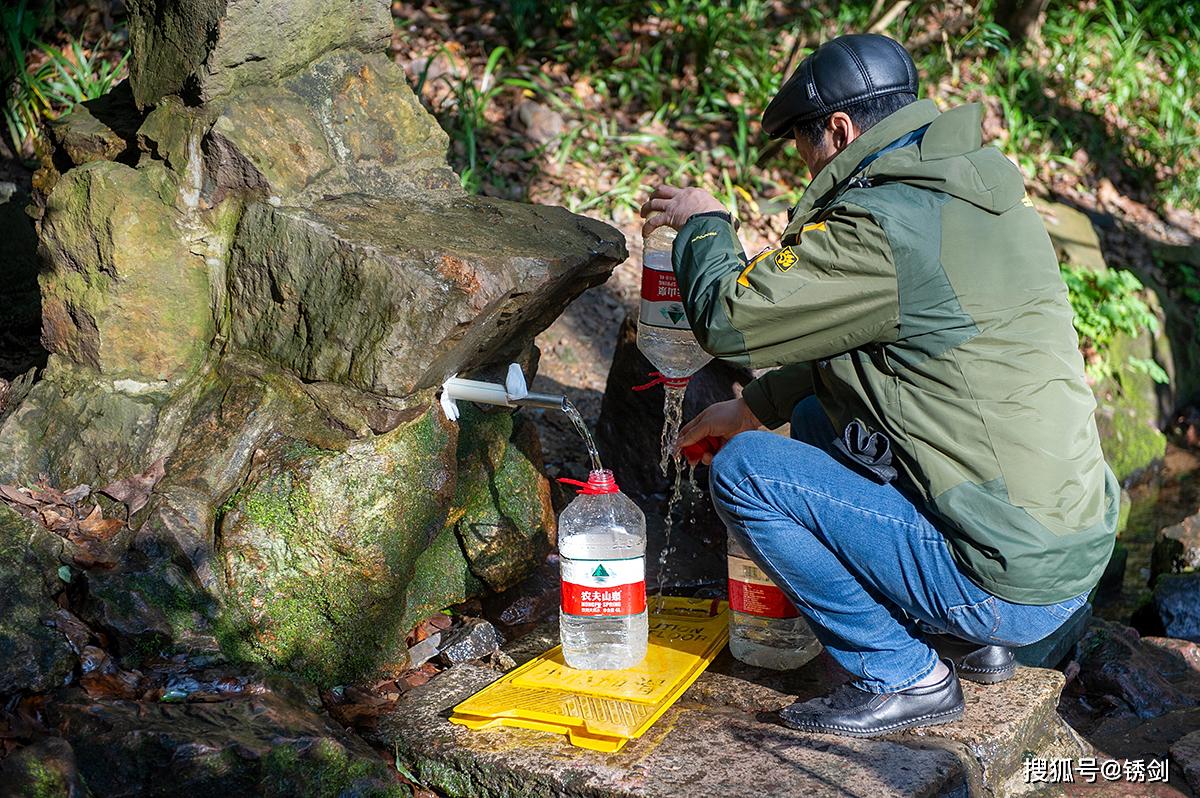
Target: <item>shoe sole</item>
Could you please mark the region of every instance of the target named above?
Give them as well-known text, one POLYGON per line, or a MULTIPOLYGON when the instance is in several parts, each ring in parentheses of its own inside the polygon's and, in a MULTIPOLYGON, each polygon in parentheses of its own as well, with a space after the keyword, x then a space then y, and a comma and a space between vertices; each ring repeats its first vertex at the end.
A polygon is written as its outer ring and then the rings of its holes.
POLYGON ((790 723, 781 715, 777 716, 782 725, 794 730, 804 732, 863 738, 871 738, 889 735, 916 728, 941 725, 961 719, 964 715, 965 707, 961 705, 954 710, 947 712, 923 717, 890 726, 883 729, 871 731, 862 731, 831 727, 817 727, 790 723))
POLYGON ((976 671, 963 670, 960 665, 957 671, 959 677, 965 680, 980 684, 991 685, 997 684, 1011 679, 1015 675, 1016 667, 1013 667, 994 672, 976 671))

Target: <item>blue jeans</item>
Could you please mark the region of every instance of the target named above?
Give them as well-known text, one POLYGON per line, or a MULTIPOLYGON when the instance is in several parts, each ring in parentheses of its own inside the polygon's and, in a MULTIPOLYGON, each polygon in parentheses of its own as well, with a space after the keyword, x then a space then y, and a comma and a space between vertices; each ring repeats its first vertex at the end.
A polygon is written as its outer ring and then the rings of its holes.
POLYGON ((1054 633, 1086 600, 1086 594, 1049 606, 1015 604, 989 594, 961 573, 940 530, 893 484, 879 484, 842 463, 827 450, 836 434, 814 396, 797 405, 792 420, 793 441, 769 432, 745 432, 730 440, 714 458, 710 474, 711 493, 718 513, 755 562, 790 596, 828 652, 866 690, 879 693, 899 691, 921 680, 934 669, 938 657, 920 635, 919 624, 981 644, 1025 645, 1054 633))

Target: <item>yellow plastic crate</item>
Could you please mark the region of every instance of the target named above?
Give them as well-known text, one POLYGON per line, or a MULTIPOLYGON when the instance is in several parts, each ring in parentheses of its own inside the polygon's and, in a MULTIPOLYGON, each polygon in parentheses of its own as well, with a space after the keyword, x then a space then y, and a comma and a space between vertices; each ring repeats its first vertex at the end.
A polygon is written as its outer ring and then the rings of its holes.
POLYGON ((723 601, 654 596, 649 603, 649 644, 646 658, 636 667, 617 671, 571 669, 563 662, 560 645, 510 672, 454 708, 450 721, 474 729, 505 725, 567 735, 571 745, 606 752, 617 752, 630 740, 641 736, 689 687, 725 645, 728 634, 727 605, 723 601))

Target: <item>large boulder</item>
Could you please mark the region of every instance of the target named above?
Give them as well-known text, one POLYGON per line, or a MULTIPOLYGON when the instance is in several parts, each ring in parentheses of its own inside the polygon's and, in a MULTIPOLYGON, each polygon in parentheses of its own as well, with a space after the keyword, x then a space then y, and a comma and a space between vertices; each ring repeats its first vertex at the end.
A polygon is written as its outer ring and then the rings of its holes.
POLYGON ((203 256, 193 254, 174 203, 179 187, 171 171, 156 163, 137 169, 115 162, 101 160, 87 163, 66 173, 51 192, 41 226, 42 251, 49 267, 41 277, 43 301, 43 340, 48 349, 77 363, 87 365, 106 376, 148 382, 171 381, 194 372, 202 361, 215 331, 209 268, 203 256))
POLYGON ((243 656, 284 665, 322 683, 333 684, 360 677, 381 661, 402 662, 405 654, 403 637, 409 627, 402 615, 406 587, 413 578, 416 560, 443 527, 454 488, 453 429, 433 411, 382 436, 351 444, 344 452, 328 452, 294 439, 283 440, 228 505, 219 524, 231 622, 249 642, 243 656))
POLYGON ((215 118, 205 143, 206 155, 216 164, 209 170, 215 188, 249 182, 259 185, 284 205, 308 205, 324 196, 358 192, 376 197, 426 196, 431 192, 462 194, 457 177, 445 162, 449 137, 422 107, 401 69, 382 54, 365 54, 348 49, 327 54, 286 80, 267 86, 248 87, 212 105, 215 118), (250 179, 245 176, 247 166, 254 172, 250 179))
POLYGON ((385 396, 400 397, 440 384, 452 374, 478 364, 511 359, 582 290, 603 280, 622 254, 602 224, 574 216, 563 210, 465 196, 445 203, 378 200, 362 196, 342 196, 302 209, 251 203, 239 226, 230 267, 231 334, 234 344, 263 355, 307 380, 334 382, 385 396))
POLYGON ((293 73, 322 54, 340 47, 353 47, 368 52, 382 52, 390 40, 392 25, 389 5, 379 0, 186 0, 167 3, 156 0, 131 0, 129 7, 129 28, 131 47, 130 76, 134 97, 140 107, 155 104, 162 96, 177 94, 202 103, 240 86, 272 82, 293 73))
POLYGON ((39 191, 44 340, 53 353, 41 378, 0 421, 0 482, 100 485, 162 468, 161 478, 114 540, 111 569, 85 568, 70 590, 80 613, 119 657, 150 662, 158 654, 214 652, 301 672, 327 686, 363 678, 405 659, 404 635, 418 619, 473 596, 512 586, 543 560, 553 541, 553 521, 537 448, 510 416, 466 412, 458 427, 442 417, 435 392, 447 376, 529 361, 532 340, 582 291, 604 280, 625 256, 624 240, 613 228, 565 211, 467 196, 444 159, 448 140, 384 52, 393 23, 383 0, 339 0, 331 4, 287 0, 139 0, 130 4, 131 97, 116 94, 60 121, 39 191))

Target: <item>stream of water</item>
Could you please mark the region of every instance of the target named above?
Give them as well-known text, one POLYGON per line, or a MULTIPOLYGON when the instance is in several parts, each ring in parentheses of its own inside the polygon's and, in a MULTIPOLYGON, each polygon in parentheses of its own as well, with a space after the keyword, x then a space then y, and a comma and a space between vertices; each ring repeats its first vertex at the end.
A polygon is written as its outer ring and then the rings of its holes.
POLYGON ((661 452, 659 466, 663 476, 670 477, 673 466, 674 476, 665 519, 664 543, 658 559, 659 571, 658 590, 661 594, 670 577, 670 559, 676 550, 672 543, 672 533, 678 521, 681 526, 686 524, 691 515, 699 496, 699 488, 695 481, 695 465, 689 463, 687 470, 687 497, 684 501, 683 476, 685 459, 675 451, 682 419, 686 386, 680 387, 665 386, 664 407, 664 424, 660 440, 661 452))
POLYGON ((571 421, 583 439, 588 450, 592 469, 594 471, 602 470, 603 466, 593 437, 579 410, 568 399, 564 399, 563 411, 571 421))

